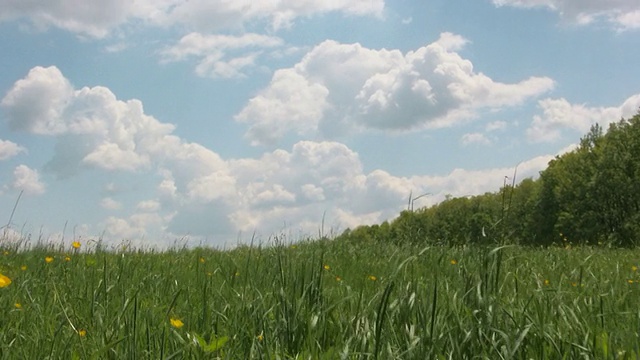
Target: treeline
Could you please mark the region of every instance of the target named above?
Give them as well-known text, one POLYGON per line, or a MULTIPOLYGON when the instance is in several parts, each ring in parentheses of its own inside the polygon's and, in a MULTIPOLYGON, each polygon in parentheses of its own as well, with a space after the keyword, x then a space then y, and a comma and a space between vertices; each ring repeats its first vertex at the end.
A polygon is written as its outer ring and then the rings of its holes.
POLYGON ((593 126, 588 134, 582 138, 577 149, 554 158, 536 180, 526 179, 517 184, 505 184, 499 191, 471 197, 450 198, 432 207, 404 211, 395 220, 376 225, 348 229, 339 236, 337 240, 368 241, 389 241, 398 243, 459 245, 468 244, 517 244, 539 246, 557 245, 568 246, 580 244, 620 246, 627 247, 640 245, 640 110, 634 117, 611 124, 606 132, 598 125, 593 126))

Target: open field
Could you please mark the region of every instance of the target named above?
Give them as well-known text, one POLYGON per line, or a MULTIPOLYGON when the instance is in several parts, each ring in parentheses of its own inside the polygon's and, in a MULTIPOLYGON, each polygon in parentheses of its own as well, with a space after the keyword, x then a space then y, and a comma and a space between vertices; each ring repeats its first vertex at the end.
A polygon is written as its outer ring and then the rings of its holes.
POLYGON ((122 248, 108 251, 67 248, 51 246, 21 250, 5 246, 0 254, 0 309, 0 358, 7 359, 162 359, 450 359, 480 358, 497 359, 576 359, 580 358, 635 359, 640 356, 640 251, 601 248, 443 247, 418 248, 376 243, 351 243, 326 240, 261 248, 244 247, 226 252, 203 249, 178 249, 162 252, 145 252, 122 248))

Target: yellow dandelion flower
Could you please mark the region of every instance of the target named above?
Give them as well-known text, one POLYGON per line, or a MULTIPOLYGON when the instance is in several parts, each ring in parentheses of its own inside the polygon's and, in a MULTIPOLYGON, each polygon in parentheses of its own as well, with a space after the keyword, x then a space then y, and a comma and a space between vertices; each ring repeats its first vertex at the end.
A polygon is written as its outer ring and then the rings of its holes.
POLYGON ((77 332, 80 337, 85 337, 87 333, 88 332, 84 329, 78 329, 77 332))
POLYGON ((341 282, 342 280, 343 279, 339 276, 336 276, 335 279, 337 282, 341 282))
POLYGON ((200 257, 199 260, 200 263, 205 263, 205 259, 202 257, 200 257))
POLYGON ((76 241, 73 241, 72 243, 72 247, 75 249, 79 249, 81 246, 80 242, 76 241))
POLYGON ((638 270, 638 267, 634 265, 631 267, 631 270, 635 272, 636 271, 638 270))
POLYGON ((2 274, 0 274, 0 288, 3 288, 10 285, 12 282, 10 278, 2 274))
POLYGON ((21 309, 22 307, 22 305, 18 302, 17 301, 14 305, 15 308, 17 309, 21 309))
POLYGON ((45 261, 46 263, 50 263, 54 261, 54 258, 50 256, 46 256, 48 257, 45 257, 45 261))
POLYGON ((174 318, 170 318, 170 322, 171 326, 172 326, 179 329, 180 327, 181 329, 184 325, 184 324, 180 319, 174 318))
POLYGON ((64 260, 67 262, 71 261, 71 257, 69 256, 65 256, 64 260))
POLYGON ((330 266, 326 264, 323 266, 324 270, 328 270, 326 271, 330 270, 330 266))
POLYGON ((551 285, 550 284, 550 281, 547 279, 544 280, 544 285, 547 286, 551 285))
POLYGON ((256 337, 258 341, 262 342, 264 339, 263 333, 260 334, 256 337))
POLYGON ((633 279, 629 279, 626 281, 630 284, 633 284, 634 282, 634 280, 633 279))
POLYGON ((25 265, 23 265, 19 268, 23 271, 26 271, 27 270, 27 266, 25 265))
POLYGON ((377 277, 373 275, 369 275, 368 278, 369 280, 373 281, 377 281, 377 277))
POLYGON ((450 262, 451 265, 457 265, 458 261, 455 259, 451 259, 450 262))

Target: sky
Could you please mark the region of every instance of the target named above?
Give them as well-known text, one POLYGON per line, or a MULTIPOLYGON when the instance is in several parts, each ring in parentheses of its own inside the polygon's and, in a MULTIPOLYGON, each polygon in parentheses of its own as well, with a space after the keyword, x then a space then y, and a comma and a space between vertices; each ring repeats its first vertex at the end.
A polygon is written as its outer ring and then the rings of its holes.
POLYGON ((605 125, 635 115, 640 107, 640 0, 342 0, 324 1, 86 0, 0 0, 0 223, 4 236, 67 242, 77 239, 116 246, 124 242, 144 247, 167 247, 177 243, 229 248, 238 244, 339 234, 345 229, 395 219, 414 197, 414 208, 432 206, 449 196, 468 196, 498 190, 505 182, 538 176, 552 158, 571 149, 594 123, 605 125))

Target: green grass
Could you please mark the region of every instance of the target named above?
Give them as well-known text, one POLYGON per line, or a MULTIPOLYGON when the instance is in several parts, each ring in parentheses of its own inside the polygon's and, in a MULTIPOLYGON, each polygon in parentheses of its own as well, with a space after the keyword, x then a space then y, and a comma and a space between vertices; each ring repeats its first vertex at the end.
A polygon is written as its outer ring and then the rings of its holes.
POLYGON ((637 270, 640 251, 599 248, 560 248, 538 249, 515 247, 416 248, 389 244, 319 241, 259 248, 243 247, 227 252, 204 249, 178 249, 161 252, 129 250, 75 252, 70 248, 40 246, 24 250, 5 246, 0 254, 0 272, 13 280, 10 285, 0 289, 0 359, 14 359, 380 359, 640 359, 640 275, 637 270), (169 319, 179 319, 185 326, 174 328, 169 319), (53 256, 54 262, 45 263, 46 256, 53 256))

